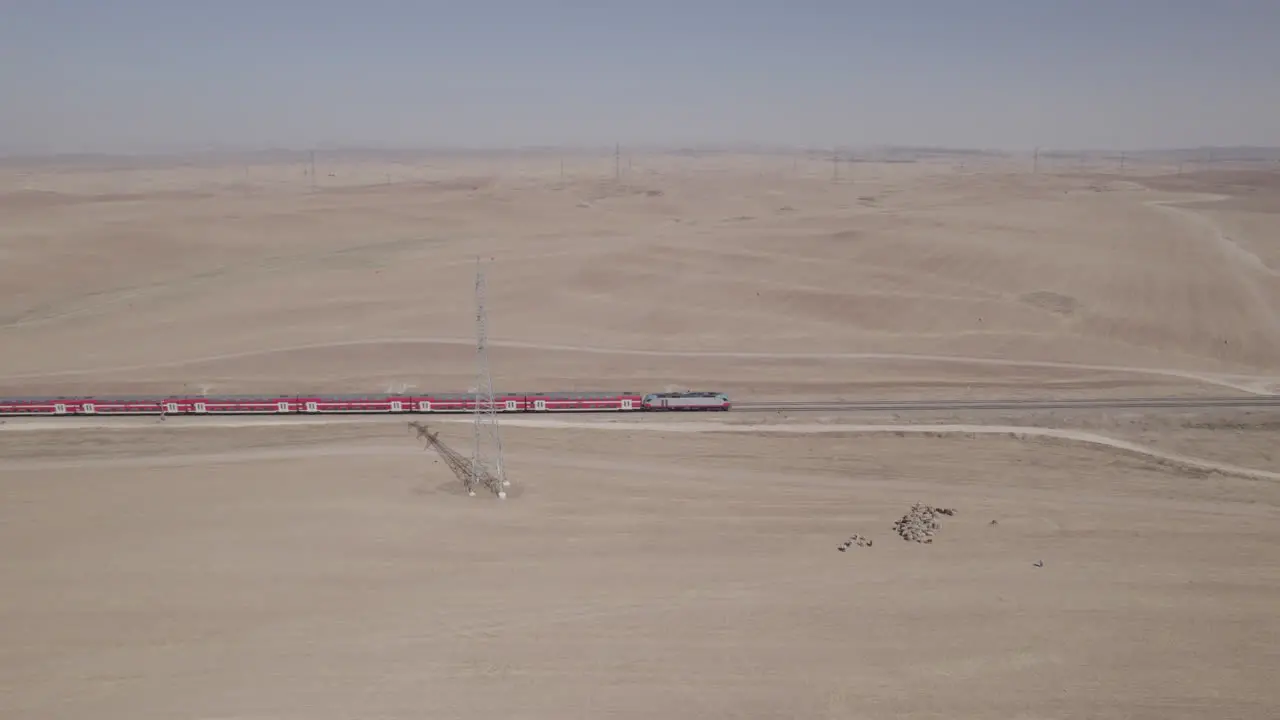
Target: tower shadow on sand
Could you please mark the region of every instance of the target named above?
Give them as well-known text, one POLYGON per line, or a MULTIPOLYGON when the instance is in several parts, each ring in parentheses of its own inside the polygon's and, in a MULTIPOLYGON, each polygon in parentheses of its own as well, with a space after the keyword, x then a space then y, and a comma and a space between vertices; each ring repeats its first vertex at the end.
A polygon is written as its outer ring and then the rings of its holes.
POLYGON ((418 439, 426 442, 425 449, 434 450, 459 481, 460 485, 449 483, 438 489, 453 494, 474 495, 477 491, 484 489, 501 498, 507 497, 508 493, 501 479, 496 476, 483 466, 477 466, 469 459, 462 455, 439 438, 439 431, 431 432, 427 425, 416 421, 409 421, 408 426, 411 431, 415 432, 418 439))

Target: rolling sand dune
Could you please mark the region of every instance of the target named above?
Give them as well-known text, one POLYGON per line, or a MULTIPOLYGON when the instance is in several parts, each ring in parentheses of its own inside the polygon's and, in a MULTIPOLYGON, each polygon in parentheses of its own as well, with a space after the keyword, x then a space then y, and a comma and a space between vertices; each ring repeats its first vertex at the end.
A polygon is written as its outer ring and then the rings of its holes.
MULTIPOLYGON (((460 184, 418 179, 352 191, 283 192, 264 182, 247 190, 215 186, 219 170, 186 170, 185 182, 203 194, 148 196, 122 180, 118 196, 73 195, 87 173, 27 173, 22 182, 62 201, 21 203, 34 189, 9 191, 2 268, 0 384, 11 394, 46 375, 123 368, 103 375, 103 392, 148 378, 155 367, 221 357, 164 378, 170 384, 216 384, 227 392, 258 379, 237 355, 385 339, 425 341, 469 338, 473 256, 492 257, 490 312, 494 343, 652 352, 867 354, 857 363, 819 367, 809 380, 845 384, 852 373, 876 379, 902 371, 902 355, 1078 365, 1083 381, 1105 366, 1179 372, 1194 387, 1190 374, 1260 377, 1264 391, 1280 372, 1280 328, 1276 325, 1277 278, 1244 261, 1254 250, 1229 252, 1209 218, 1151 200, 1178 199, 1136 188, 1096 192, 1097 180, 989 173, 959 174, 932 165, 859 165, 854 180, 835 185, 812 166, 774 158, 771 172, 754 174, 748 157, 707 167, 639 158, 621 184, 585 177, 588 159, 561 181, 546 164, 505 175, 484 174, 481 161, 453 168, 453 176, 484 178, 460 184)), ((319 359, 318 373, 376 391, 406 369, 397 347, 371 348, 343 372, 319 359)), ((470 367, 466 355, 425 347, 408 383, 452 389, 470 367)), ((563 353, 522 353, 497 366, 503 383, 514 387, 554 378, 563 353)), ((295 356, 274 382, 303 386, 312 378, 306 357, 295 356)), ((618 356, 611 378, 654 366, 656 356, 618 356)), ((936 372, 958 388, 966 385, 945 359, 936 372)), ((725 387, 731 393, 750 387, 742 376, 725 387)), ((680 357, 660 361, 678 377, 680 357)), ((910 364, 910 381, 921 379, 919 363, 910 364)), ((362 173, 358 167, 334 169, 338 176, 362 173)), ((111 174, 98 173, 95 184, 103 190, 111 174)))
MULTIPOLYGON (((393 418, 9 421, 0 430, 0 715, 17 718, 804 717, 1276 717, 1280 590, 1280 471, 1274 449, 1275 412, 1154 417, 1131 413, 879 417, 509 418, 503 426, 513 487, 507 500, 465 497, 456 479, 393 418), (891 527, 916 501, 954 509, 927 544, 902 542, 891 527), (836 549, 855 534, 874 543, 836 549)), ((722 388, 737 399, 1267 394, 1280 392, 1280 187, 1266 174, 1027 174, 993 162, 852 164, 835 184, 820 157, 634 155, 616 183, 612 156, 525 154, 321 158, 314 188, 303 164, 226 158, 215 164, 0 165, 0 394, 465 390, 474 382, 472 282, 476 255, 487 258, 493 374, 499 390, 722 388)), ((431 421, 462 451, 468 449, 467 417, 431 421)))

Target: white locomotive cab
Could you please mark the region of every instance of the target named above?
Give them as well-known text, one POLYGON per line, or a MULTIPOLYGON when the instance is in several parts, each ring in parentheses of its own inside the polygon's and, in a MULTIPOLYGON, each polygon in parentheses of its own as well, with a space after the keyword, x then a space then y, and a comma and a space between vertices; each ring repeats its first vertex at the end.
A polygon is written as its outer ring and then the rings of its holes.
POLYGON ((727 395, 723 393, 701 391, 703 392, 684 392, 656 393, 645 396, 644 403, 645 408, 665 410, 723 410, 728 408, 729 402, 727 395))

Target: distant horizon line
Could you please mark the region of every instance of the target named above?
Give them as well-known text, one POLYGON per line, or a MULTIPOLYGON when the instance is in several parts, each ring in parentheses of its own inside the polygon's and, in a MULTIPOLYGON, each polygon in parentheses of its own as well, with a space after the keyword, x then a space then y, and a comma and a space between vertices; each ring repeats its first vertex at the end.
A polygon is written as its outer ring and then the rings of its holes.
POLYGON ((396 146, 321 144, 313 146, 210 146, 128 151, 0 151, 0 160, 11 162, 25 160, 151 159, 220 156, 295 156, 309 159, 311 154, 420 155, 471 155, 525 153, 536 154, 612 154, 617 147, 626 151, 662 154, 706 154, 743 153, 820 155, 830 160, 833 153, 868 154, 863 158, 845 158, 872 160, 906 153, 917 154, 998 157, 1022 157, 1038 154, 1045 158, 1127 154, 1132 157, 1181 155, 1189 159, 1203 159, 1207 153, 1211 160, 1243 162, 1280 161, 1280 146, 1262 145, 1213 145, 1131 148, 1038 146, 1018 149, 939 145, 879 144, 823 146, 787 143, 730 142, 708 143, 649 143, 490 145, 412 145, 396 146), (1243 157, 1245 153, 1266 157, 1243 157))

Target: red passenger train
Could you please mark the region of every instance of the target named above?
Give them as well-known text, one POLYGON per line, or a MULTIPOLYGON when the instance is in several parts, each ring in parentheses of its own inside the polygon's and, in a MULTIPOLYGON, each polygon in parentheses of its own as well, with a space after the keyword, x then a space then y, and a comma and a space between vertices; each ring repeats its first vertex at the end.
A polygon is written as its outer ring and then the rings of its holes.
MULTIPOLYGON (((476 412, 477 397, 469 393, 419 394, 338 394, 312 395, 136 396, 16 397, 0 398, 0 416, 69 416, 299 414, 420 413, 457 413, 476 412)), ((727 411, 732 406, 726 394, 717 392, 677 392, 644 394, 626 391, 622 392, 535 392, 494 394, 494 411, 508 413, 621 412, 695 410, 727 411)))

